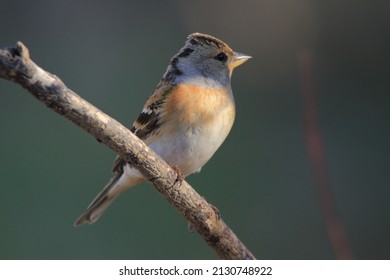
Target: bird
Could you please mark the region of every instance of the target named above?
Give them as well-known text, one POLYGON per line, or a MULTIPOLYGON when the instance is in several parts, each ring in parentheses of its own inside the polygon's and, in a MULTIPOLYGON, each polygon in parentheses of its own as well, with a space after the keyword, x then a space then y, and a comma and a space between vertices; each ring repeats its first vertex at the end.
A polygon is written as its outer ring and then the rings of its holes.
MULTIPOLYGON (((199 33, 193 33, 187 37, 184 45, 177 54, 172 57, 162 78, 145 104, 139 116, 133 124, 131 131, 142 140, 164 160, 171 166, 179 169, 179 173, 185 176, 198 172, 210 159, 224 141, 232 128, 236 112, 234 99, 231 87, 231 80, 233 69, 247 61, 251 56, 234 51, 224 42, 210 35, 199 33)), ((124 191, 144 181, 142 174, 129 163, 117 156, 113 166, 113 177, 91 203, 85 212, 73 224, 77 226, 87 223, 91 224, 97 221, 110 204, 124 191)))

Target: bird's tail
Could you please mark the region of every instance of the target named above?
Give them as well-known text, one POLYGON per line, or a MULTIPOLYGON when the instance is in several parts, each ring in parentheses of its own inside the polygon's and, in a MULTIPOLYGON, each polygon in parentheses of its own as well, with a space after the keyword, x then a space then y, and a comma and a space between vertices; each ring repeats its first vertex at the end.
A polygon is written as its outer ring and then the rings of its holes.
POLYGON ((91 224, 97 221, 104 212, 115 199, 118 195, 126 189, 131 187, 141 182, 143 179, 136 179, 132 180, 126 179, 126 182, 124 182, 123 174, 116 174, 96 197, 88 207, 85 213, 83 214, 75 221, 74 226, 78 226, 87 223, 91 224))

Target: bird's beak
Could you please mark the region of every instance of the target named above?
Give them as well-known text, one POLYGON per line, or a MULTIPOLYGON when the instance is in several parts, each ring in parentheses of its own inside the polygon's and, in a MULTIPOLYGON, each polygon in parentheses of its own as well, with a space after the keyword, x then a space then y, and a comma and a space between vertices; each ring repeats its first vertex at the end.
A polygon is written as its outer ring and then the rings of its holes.
POLYGON ((231 70, 237 67, 245 62, 252 57, 244 54, 235 52, 230 63, 229 62, 229 67, 231 70))

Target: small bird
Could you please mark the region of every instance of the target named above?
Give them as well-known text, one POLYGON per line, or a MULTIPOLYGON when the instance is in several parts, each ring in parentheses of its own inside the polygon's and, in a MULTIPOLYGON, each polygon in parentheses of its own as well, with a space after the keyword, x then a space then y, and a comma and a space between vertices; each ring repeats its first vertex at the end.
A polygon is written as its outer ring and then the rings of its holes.
MULTIPOLYGON (((145 104, 141 113, 130 130, 165 160, 169 165, 177 167, 184 176, 200 171, 203 165, 210 159, 226 138, 232 127, 235 116, 235 104, 231 87, 232 70, 252 57, 235 52, 226 44, 213 36, 199 33, 193 33, 187 37, 185 44, 171 60, 164 75, 152 94, 145 104)), ((145 180, 139 171, 118 156, 113 167, 113 177, 87 208, 86 212, 75 221, 74 225, 78 226, 85 223, 91 224, 97 221, 103 213, 119 194, 131 187, 140 183, 145 180)))

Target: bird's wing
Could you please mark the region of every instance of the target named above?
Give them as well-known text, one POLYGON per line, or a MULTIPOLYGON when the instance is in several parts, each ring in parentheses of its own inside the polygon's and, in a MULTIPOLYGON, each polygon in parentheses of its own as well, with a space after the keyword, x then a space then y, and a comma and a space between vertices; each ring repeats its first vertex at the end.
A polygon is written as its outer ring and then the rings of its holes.
MULTIPOLYGON (((133 133, 147 144, 149 144, 158 134, 160 130, 159 129, 162 124, 164 120, 164 107, 168 98, 171 94, 176 86, 162 81, 157 86, 153 93, 146 102, 141 113, 133 124, 131 131, 133 133)), ((113 168, 113 172, 121 174, 123 173, 123 167, 127 162, 118 156, 116 157, 113 168)))

